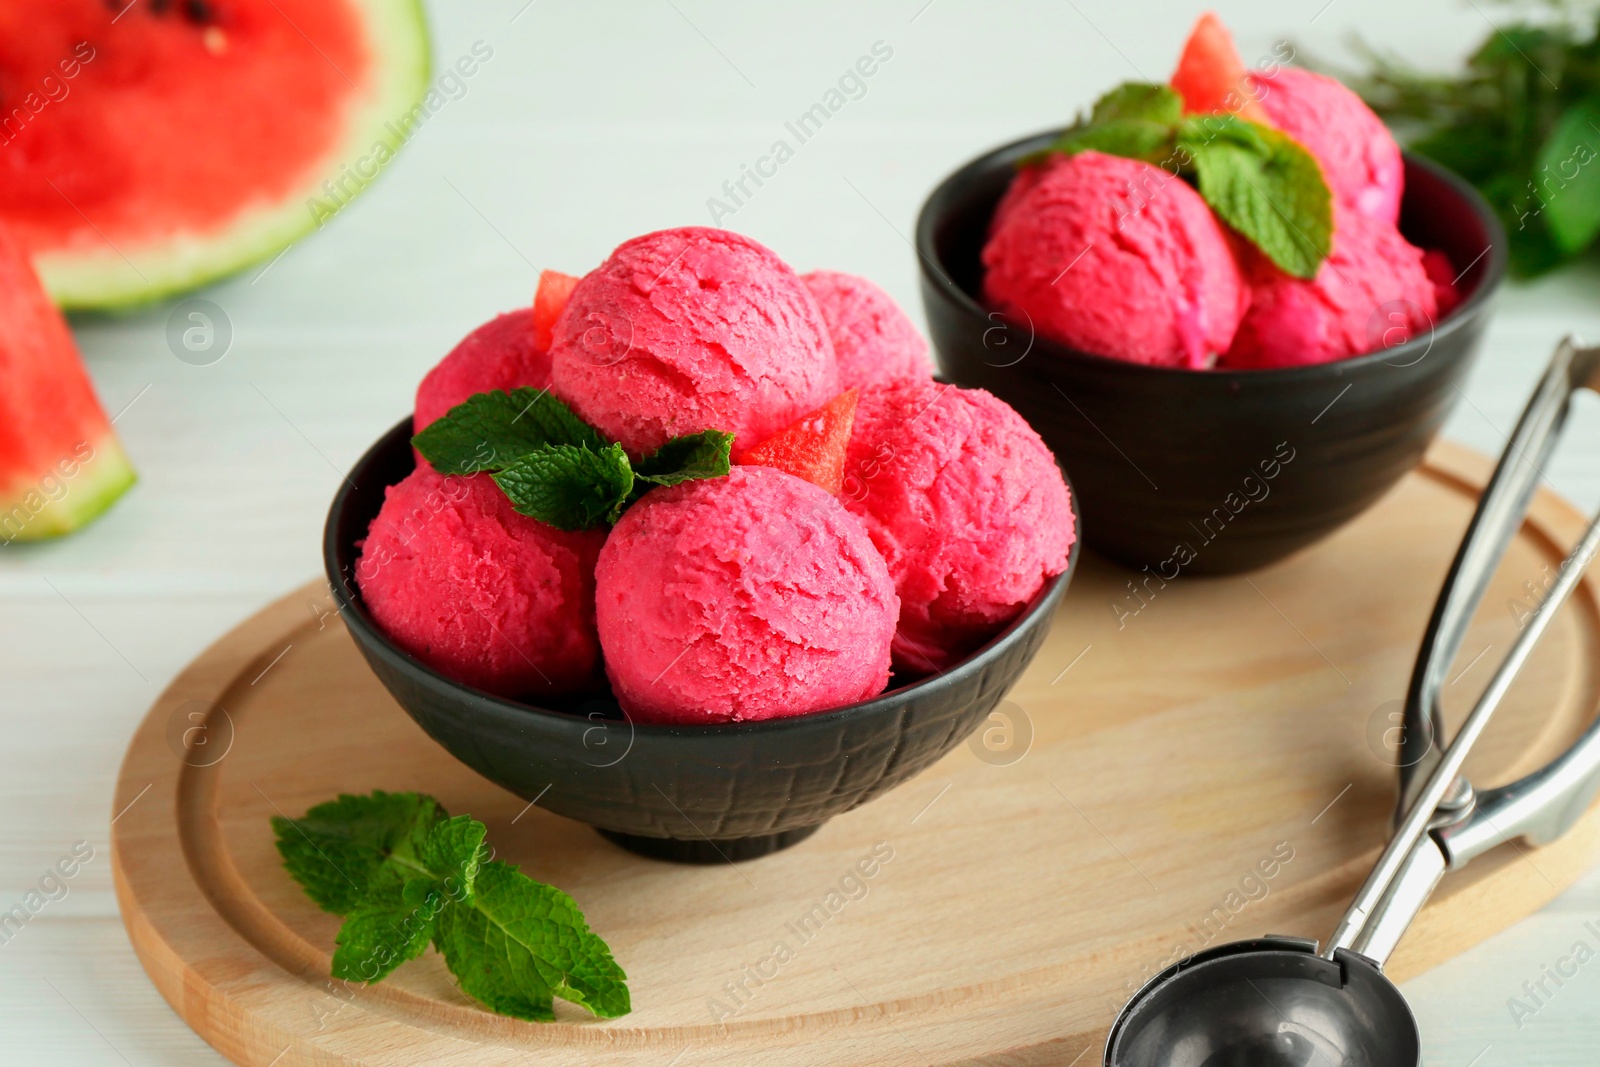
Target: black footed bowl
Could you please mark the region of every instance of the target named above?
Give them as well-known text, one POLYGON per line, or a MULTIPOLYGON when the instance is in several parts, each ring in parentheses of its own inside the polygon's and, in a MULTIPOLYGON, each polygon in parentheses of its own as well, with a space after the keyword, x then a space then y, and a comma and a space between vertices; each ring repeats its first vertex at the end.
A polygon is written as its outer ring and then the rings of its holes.
POLYGON ((360 460, 333 500, 324 535, 324 566, 348 629, 375 674, 409 715, 449 753, 495 783, 555 813, 592 825, 615 843, 647 856, 684 862, 720 862, 757 857, 801 841, 832 816, 848 811, 911 778, 954 748, 980 725, 1029 664, 1045 638, 1078 559, 1076 544, 1065 572, 1047 584, 1019 618, 980 650, 943 674, 892 687, 874 699, 826 712, 767 722, 694 726, 637 725, 627 720, 609 691, 559 706, 539 707, 493 696, 447 678, 404 652, 386 637, 368 614, 354 579, 358 542, 382 504, 385 489, 413 471, 410 418, 393 427, 360 460))
MULTIPOLYGON (((1412 244, 1444 252, 1458 271, 1462 302, 1427 334, 1364 356, 1309 367, 1231 371, 1194 371, 1152 367, 1089 355, 1037 336, 1027 324, 1012 323, 980 304, 982 250, 992 213, 1020 158, 1048 146, 1058 134, 1053 130, 1001 147, 961 167, 936 188, 921 209, 916 234, 926 315, 944 375, 962 385, 986 388, 1018 409, 1072 472, 1090 546, 1114 559, 1171 579, 1182 573, 1237 573, 1267 565, 1325 536, 1366 509, 1418 462, 1445 419, 1474 360, 1506 262, 1504 231, 1487 203, 1464 181, 1435 164, 1407 155, 1401 229, 1412 244)), ((1374 308, 1372 334, 1382 338, 1383 308, 1374 308)))

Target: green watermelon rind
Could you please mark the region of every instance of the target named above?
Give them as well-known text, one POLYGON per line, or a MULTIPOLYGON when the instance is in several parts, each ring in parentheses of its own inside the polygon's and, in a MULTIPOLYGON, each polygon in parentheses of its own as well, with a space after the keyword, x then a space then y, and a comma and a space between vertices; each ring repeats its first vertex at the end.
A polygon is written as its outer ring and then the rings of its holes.
POLYGON ((0 544, 43 541, 71 533, 91 523, 112 506, 137 480, 137 475, 114 434, 108 429, 94 446, 95 454, 71 478, 59 479, 66 487, 66 493, 57 500, 50 501, 37 485, 17 494, 6 494, 0 501, 0 544), (36 497, 40 503, 36 510, 33 501, 36 497))
MULTIPOLYGON (((421 0, 350 0, 363 11, 374 49, 372 69, 380 80, 370 100, 352 122, 345 137, 308 179, 274 204, 250 209, 217 233, 173 239, 144 247, 107 248, 98 252, 44 253, 35 257, 35 265, 51 297, 64 311, 120 311, 152 303, 204 286, 271 259, 326 223, 309 207, 313 198, 330 203, 322 187, 341 167, 371 153, 380 142, 395 154, 407 139, 397 132, 400 120, 423 100, 433 73, 426 15, 421 0)), ((352 194, 358 197, 387 171, 387 165, 352 194)), ((340 211, 354 197, 342 197, 340 211)))

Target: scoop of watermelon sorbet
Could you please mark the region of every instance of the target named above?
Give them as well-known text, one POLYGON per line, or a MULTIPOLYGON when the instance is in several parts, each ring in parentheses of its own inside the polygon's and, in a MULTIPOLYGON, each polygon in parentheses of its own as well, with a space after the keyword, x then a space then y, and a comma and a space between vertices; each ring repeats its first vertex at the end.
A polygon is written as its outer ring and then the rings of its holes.
POLYGON ((535 344, 533 313, 531 306, 504 313, 474 330, 423 378, 417 391, 414 415, 414 432, 418 432, 475 393, 524 387, 543 389, 551 383, 549 355, 535 344))
POLYGON ((834 497, 815 485, 769 467, 735 467, 726 478, 692 481, 652 491, 621 517, 600 554, 597 572, 597 618, 607 671, 620 706, 637 721, 679 723, 759 720, 800 715, 854 703, 874 696, 886 686, 899 603, 885 563, 859 524, 834 497))
POLYGON ((1334 79, 1298 68, 1281 68, 1273 75, 1255 74, 1251 80, 1260 106, 1274 125, 1300 143, 1318 160, 1334 198, 1352 210, 1393 225, 1398 221, 1404 181, 1403 161, 1398 144, 1380 118, 1353 91, 1334 79))
POLYGON ((982 257, 986 272, 982 290, 987 303, 1016 322, 1030 325, 1037 334, 1088 353, 1152 365, 1204 369, 1230 344, 1249 297, 1225 232, 1195 189, 1149 163, 1087 151, 1071 157, 1058 156, 1020 172, 998 207, 982 257))
POLYGON ((1407 242, 1393 225, 1336 205, 1332 250, 1314 279, 1304 280, 1287 275, 1259 256, 1253 257, 1249 270, 1254 298, 1232 348, 1223 358, 1223 366, 1243 368, 1282 367, 1323 363, 1393 346, 1431 329, 1438 316, 1439 289, 1425 266, 1423 251, 1407 242))
POLYGON ((865 278, 835 271, 814 271, 801 278, 818 302, 837 360, 840 390, 911 377, 931 377, 934 371, 927 342, 896 302, 884 290, 865 278))
POLYGON ((1065 570, 1076 532, 1067 486, 1053 456, 1036 433, 1012 408, 987 392, 919 380, 866 389, 860 397, 842 494, 848 509, 860 519, 887 563, 902 605, 892 652, 896 668, 915 674, 944 669, 977 648, 1015 618, 1050 579, 1065 570))
POLYGON ((771 251, 750 238, 715 228, 692 227, 655 232, 626 242, 578 284, 556 326, 551 354, 554 392, 587 421, 637 456, 654 450, 673 437, 711 429, 735 433, 735 455, 825 403, 838 392, 835 359, 817 303, 795 273, 771 251))
POLYGON ((599 648, 594 619, 594 565, 605 537, 603 531, 565 532, 517 513, 488 475, 443 476, 425 465, 386 491, 385 501, 362 546, 355 577, 370 614, 396 644, 431 667, 456 680, 497 695, 537 699, 579 691, 598 681, 599 648))

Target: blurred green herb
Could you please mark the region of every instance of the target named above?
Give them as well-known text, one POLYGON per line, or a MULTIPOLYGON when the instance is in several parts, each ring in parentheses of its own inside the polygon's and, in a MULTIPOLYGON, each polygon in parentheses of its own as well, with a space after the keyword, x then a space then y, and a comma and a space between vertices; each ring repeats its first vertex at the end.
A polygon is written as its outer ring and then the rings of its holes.
POLYGON ((1521 277, 1537 275, 1583 255, 1600 235, 1600 10, 1589 4, 1542 2, 1517 3, 1519 22, 1500 21, 1457 74, 1422 72, 1395 55, 1357 41, 1363 73, 1330 70, 1363 96, 1411 149, 1446 166, 1472 182, 1494 206, 1509 233, 1511 270, 1521 277))

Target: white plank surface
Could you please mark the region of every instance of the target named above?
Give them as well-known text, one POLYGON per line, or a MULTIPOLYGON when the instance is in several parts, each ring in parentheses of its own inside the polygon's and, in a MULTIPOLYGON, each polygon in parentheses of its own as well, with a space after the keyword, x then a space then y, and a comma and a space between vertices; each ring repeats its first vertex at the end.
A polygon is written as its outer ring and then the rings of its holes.
MULTIPOLYGON (((434 0, 430 5, 440 69, 483 40, 495 53, 357 204, 275 264, 203 293, 226 311, 236 334, 231 352, 203 368, 176 360, 164 340, 169 305, 128 317, 75 324, 102 394, 138 466, 143 482, 101 524, 56 545, 0 550, 0 911, 13 905, 79 839, 98 849, 69 890, 0 950, 0 1028, 4 1063, 214 1065, 224 1062, 170 1012, 145 980, 117 920, 105 850, 113 776, 128 734, 160 687, 220 632, 317 572, 320 523, 341 471, 407 408, 418 377, 476 322, 528 298, 538 266, 583 272, 626 236, 667 225, 710 222, 706 202, 880 39, 895 51, 854 99, 726 224, 764 240, 802 270, 824 265, 874 276, 918 315, 913 257, 904 240, 924 193, 951 167, 994 143, 1060 121, 1118 79, 1166 76, 1194 9, 1185 4, 989 3, 955 0, 778 5, 685 0, 598 4, 563 0, 434 0)), ((1581 939, 1600 949, 1585 923, 1600 920, 1600 876, 1593 876, 1539 915, 1407 987, 1425 1028, 1430 1065, 1589 1064, 1600 1041, 1600 963, 1589 964, 1519 1029, 1506 1002, 1581 939)), ((1477 373, 1447 432, 1485 451, 1497 453, 1553 343, 1567 330, 1600 339, 1595 269, 1588 267, 1505 293, 1477 373)), ((1499 5, 1363 0, 1221 3, 1248 58, 1283 37, 1332 55, 1354 30, 1431 65, 1453 62, 1506 14, 1499 5)), ((1558 489, 1588 507, 1600 499, 1600 419, 1589 402, 1550 476, 1558 489)))

